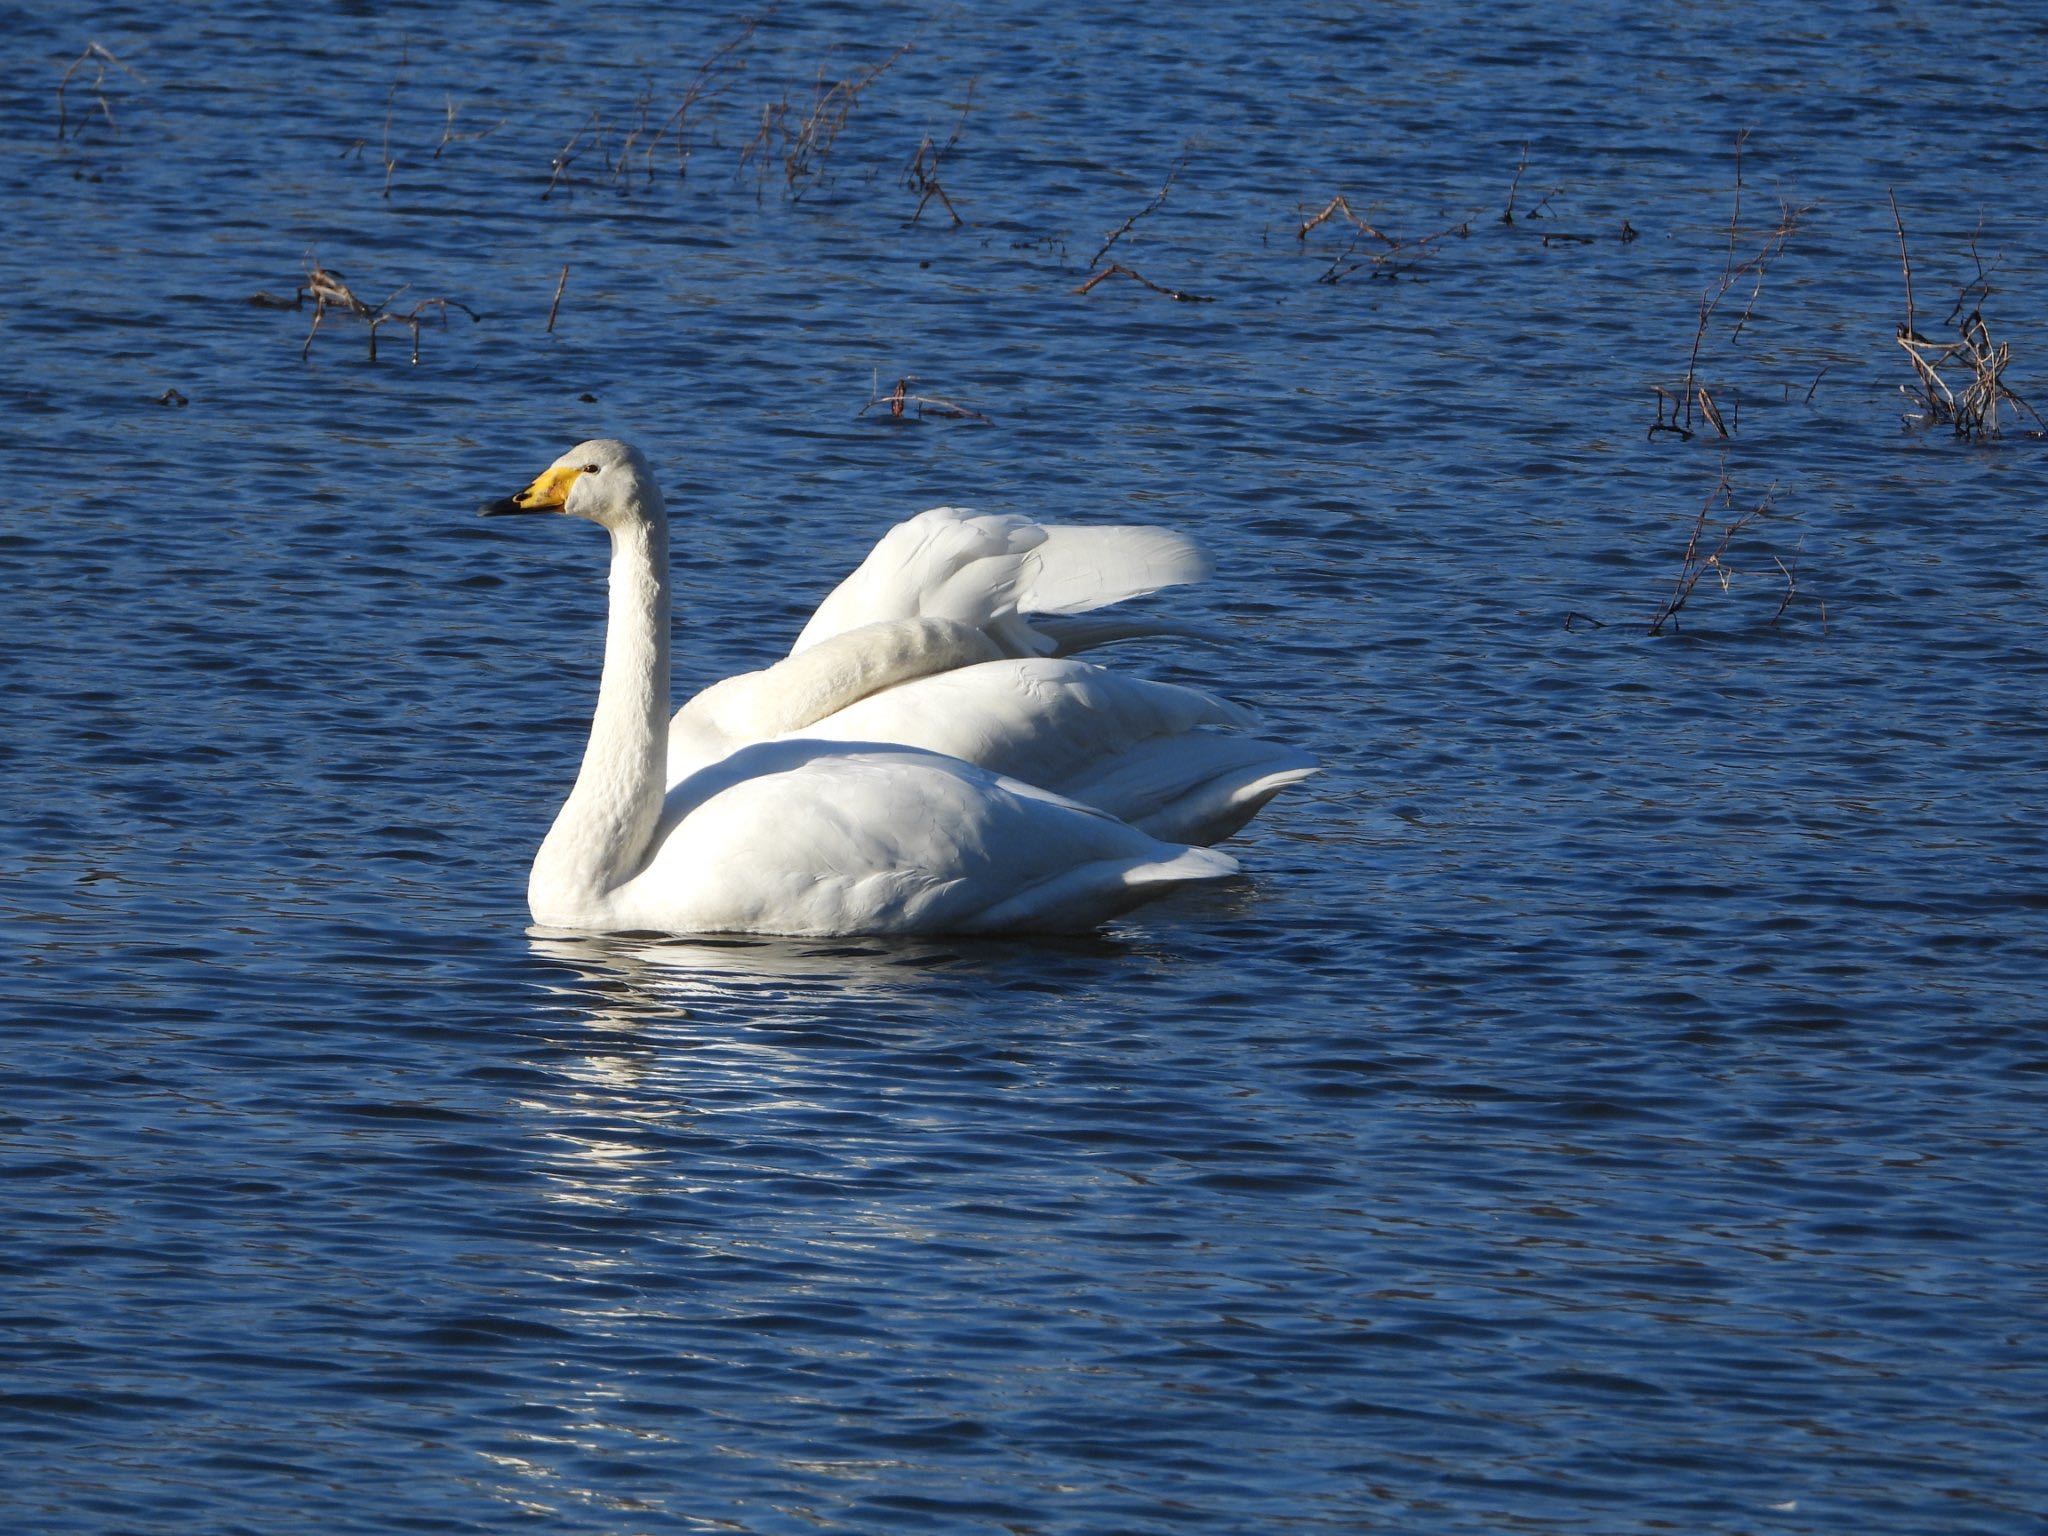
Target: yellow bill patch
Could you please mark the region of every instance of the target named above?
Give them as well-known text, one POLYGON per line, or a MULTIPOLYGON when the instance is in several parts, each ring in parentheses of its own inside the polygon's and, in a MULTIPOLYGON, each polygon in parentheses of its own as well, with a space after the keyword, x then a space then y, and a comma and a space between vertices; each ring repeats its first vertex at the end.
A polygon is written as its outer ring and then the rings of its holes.
POLYGON ((519 507, 533 510, 563 507, 574 483, 582 472, 580 468, 559 465, 549 468, 513 499, 519 507))

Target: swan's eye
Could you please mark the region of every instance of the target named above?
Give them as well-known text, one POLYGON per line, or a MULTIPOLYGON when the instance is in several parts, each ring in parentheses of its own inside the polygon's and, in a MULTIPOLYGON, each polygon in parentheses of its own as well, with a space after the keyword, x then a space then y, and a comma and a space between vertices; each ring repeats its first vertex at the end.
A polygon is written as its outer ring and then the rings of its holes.
POLYGON ((590 464, 583 467, 583 473, 595 474, 600 472, 601 466, 594 464, 590 464))

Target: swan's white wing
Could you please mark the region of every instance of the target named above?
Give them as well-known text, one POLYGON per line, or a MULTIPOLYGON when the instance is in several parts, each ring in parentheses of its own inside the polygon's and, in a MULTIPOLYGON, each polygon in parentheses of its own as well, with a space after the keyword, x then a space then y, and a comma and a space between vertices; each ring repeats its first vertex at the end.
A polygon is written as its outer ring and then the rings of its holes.
POLYGON ((804 728, 803 736, 848 741, 892 741, 936 751, 1075 799, 1173 841, 1210 843, 1236 831, 1282 788, 1314 772, 1313 760, 1293 748, 1204 727, 1247 727, 1254 721, 1242 707, 1197 690, 1125 676, 1091 664, 1066 659, 1032 658, 993 661, 930 676, 879 692, 804 728))
POLYGON ((1085 662, 1050 657, 992 661, 927 677, 872 695, 805 728, 803 735, 847 741, 895 741, 936 751, 1052 790, 1142 741, 1189 732, 1200 725, 1248 726, 1253 717, 1239 706, 1193 689, 1131 677, 1085 662))
POLYGON ((889 530, 860 565, 824 601, 797 638, 793 654, 850 629, 884 620, 918 617, 949 619, 985 630, 1011 655, 1046 654, 1055 643, 1033 630, 1024 616, 1033 612, 1073 614, 1205 577, 1208 563, 1192 539, 1169 530, 1134 526, 1090 527, 1046 526, 1018 516, 978 515, 962 508, 940 507, 925 512, 889 530))
POLYGON ((808 934, 1081 930, 1183 884, 1226 877, 1237 867, 1226 855, 1162 842, 1120 821, 1033 787, 930 753, 895 746, 795 740, 748 746, 684 781, 668 795, 653 861, 613 897, 613 918, 620 926, 670 931, 808 934))

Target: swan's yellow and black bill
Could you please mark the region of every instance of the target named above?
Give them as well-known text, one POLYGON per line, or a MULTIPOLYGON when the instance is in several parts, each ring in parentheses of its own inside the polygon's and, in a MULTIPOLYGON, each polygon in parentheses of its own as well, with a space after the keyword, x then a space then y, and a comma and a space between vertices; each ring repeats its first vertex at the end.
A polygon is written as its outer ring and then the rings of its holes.
POLYGON ((486 504, 479 509, 479 515, 488 516, 557 512, 564 508, 571 488, 581 472, 580 468, 557 465, 544 472, 524 490, 514 496, 486 504))

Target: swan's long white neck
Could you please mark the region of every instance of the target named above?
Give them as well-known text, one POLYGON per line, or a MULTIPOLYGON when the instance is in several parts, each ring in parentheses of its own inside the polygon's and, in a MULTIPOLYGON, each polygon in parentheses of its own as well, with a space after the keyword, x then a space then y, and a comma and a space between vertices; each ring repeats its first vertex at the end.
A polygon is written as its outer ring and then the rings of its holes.
POLYGON ((529 903, 536 921, 549 925, 582 926, 602 922, 607 896, 640 872, 651 853, 663 799, 670 684, 669 553, 665 513, 658 490, 649 484, 640 491, 634 513, 613 526, 607 635, 600 690, 587 748, 578 778, 537 855, 529 882, 529 903))

